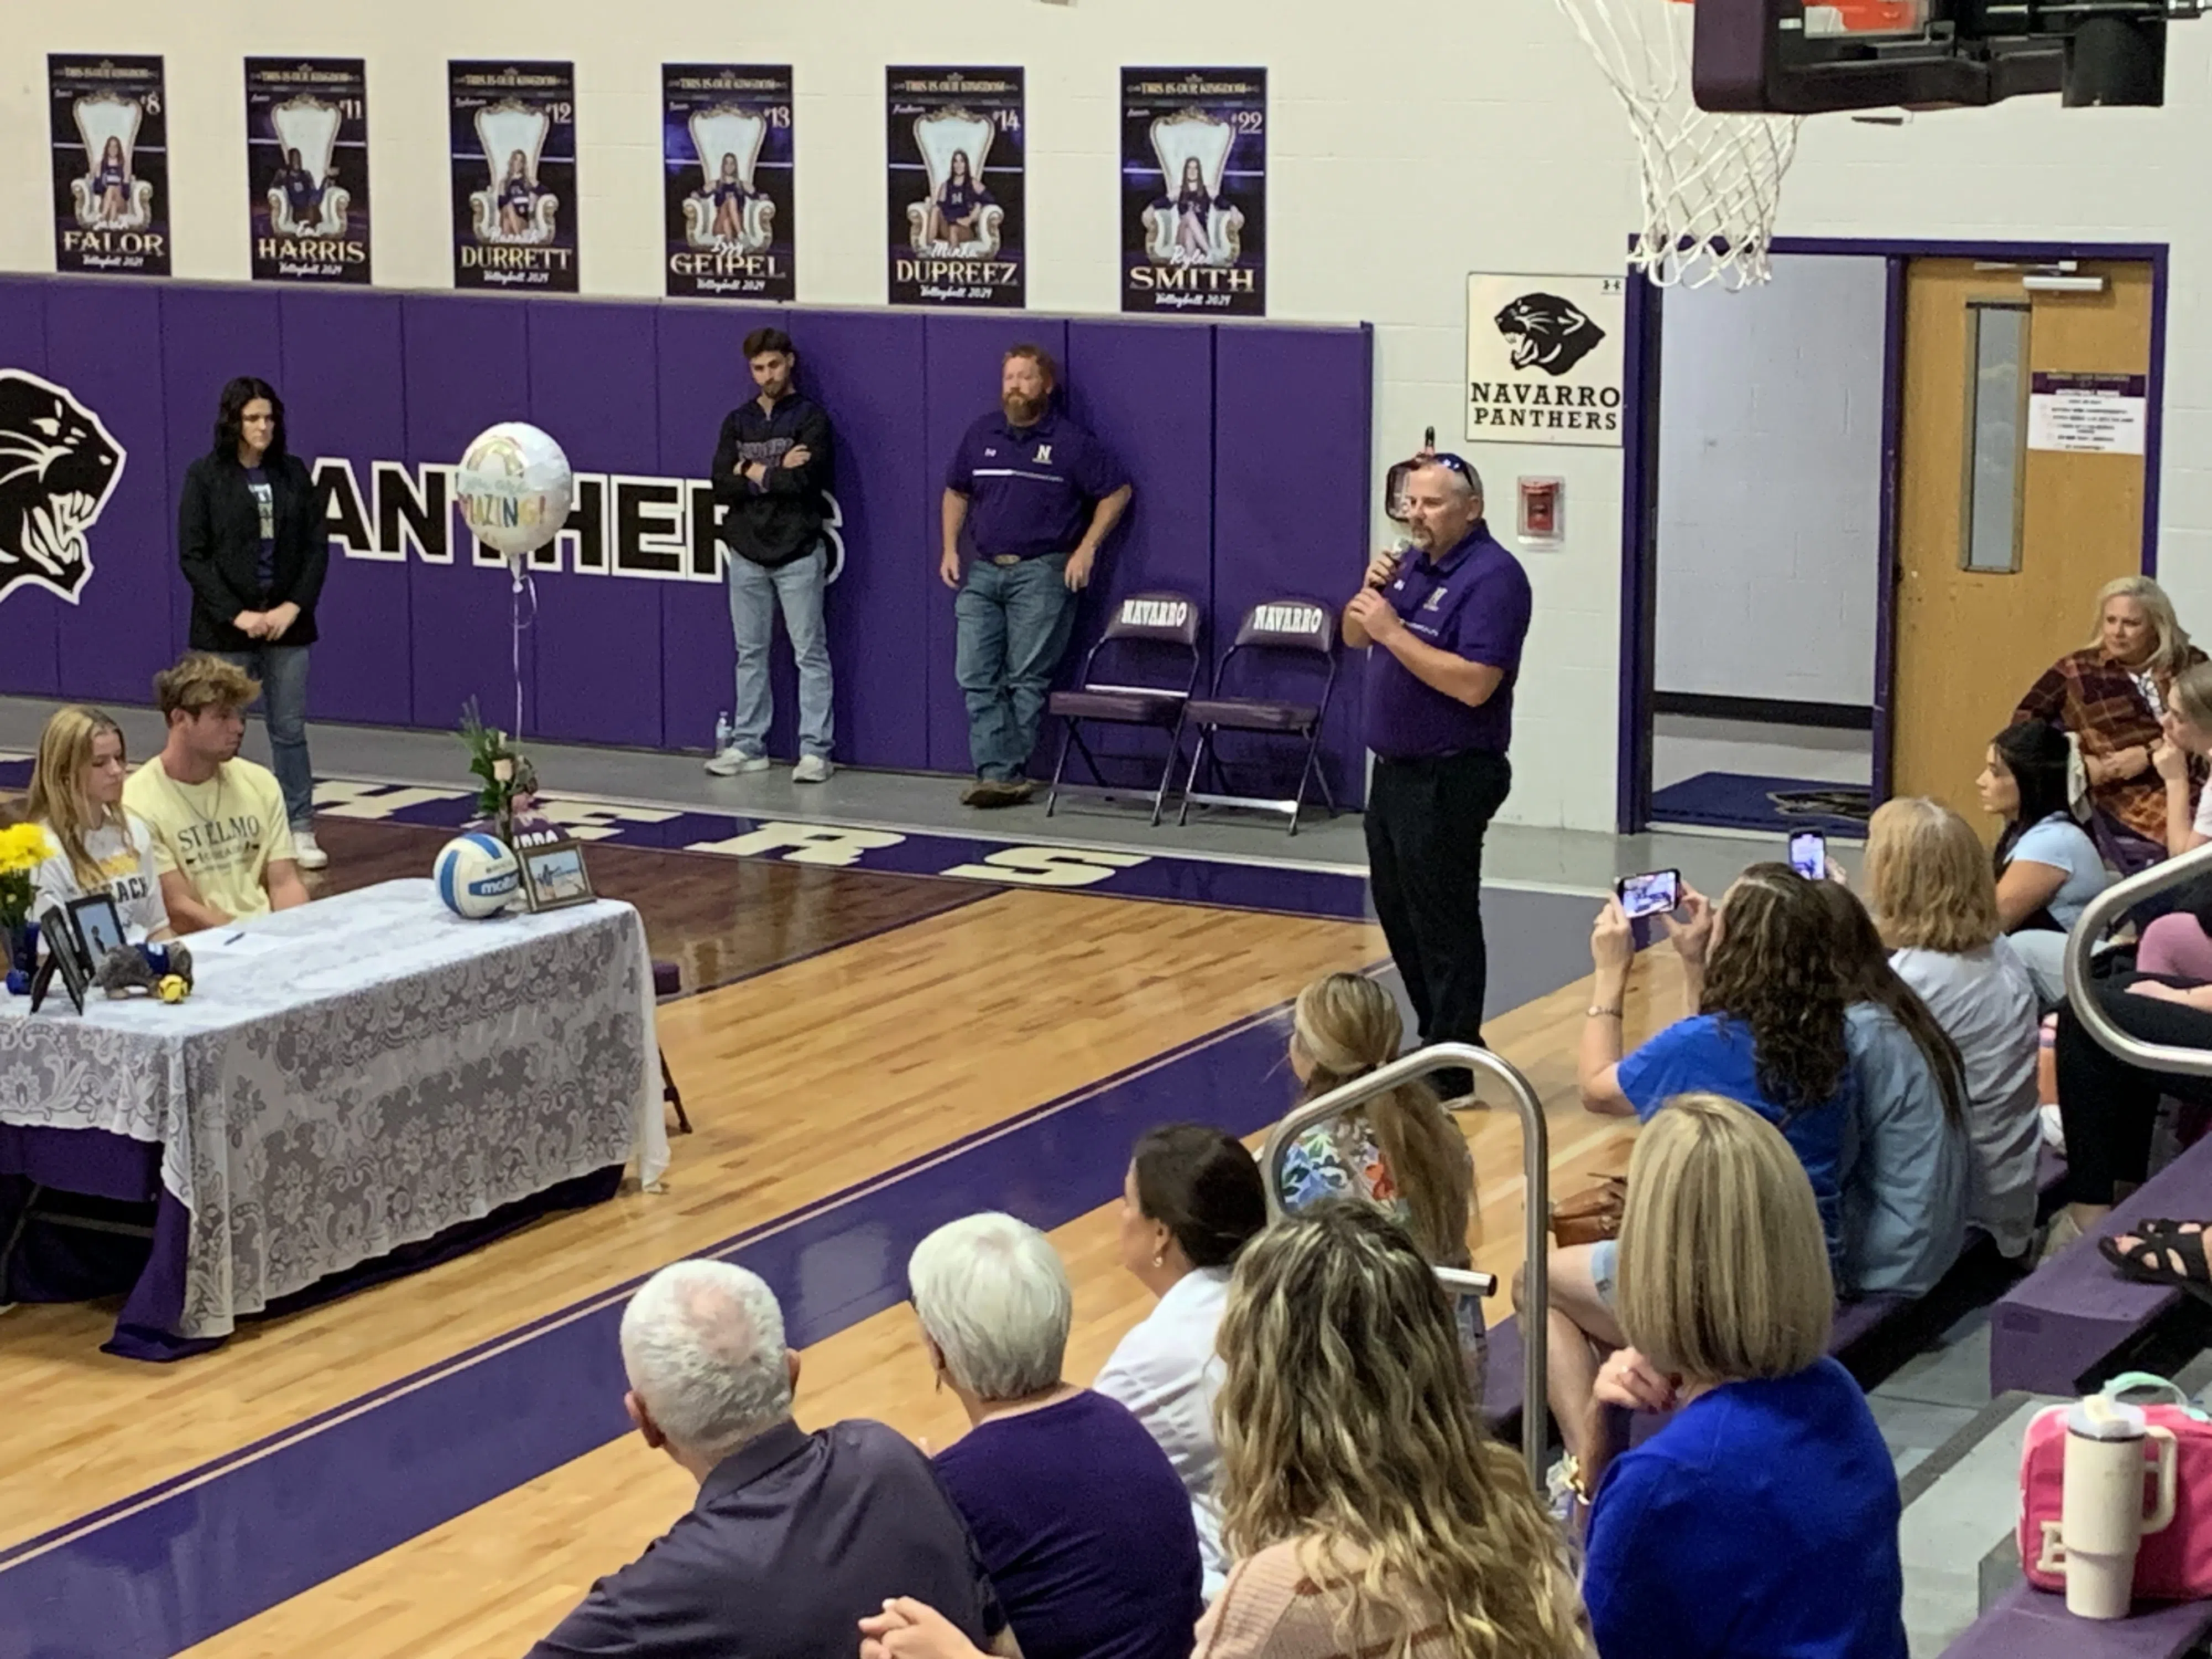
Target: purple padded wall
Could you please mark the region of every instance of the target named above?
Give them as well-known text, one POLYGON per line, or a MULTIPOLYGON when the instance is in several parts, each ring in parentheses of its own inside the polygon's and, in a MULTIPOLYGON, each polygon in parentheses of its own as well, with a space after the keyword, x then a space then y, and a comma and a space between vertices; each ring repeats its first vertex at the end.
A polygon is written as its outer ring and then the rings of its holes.
MULTIPOLYGON (((350 461, 365 514, 374 512, 372 463, 403 453, 406 425, 401 299, 392 295, 301 287, 282 292, 283 373, 276 382, 285 398, 289 438, 303 459, 327 457, 350 461)), ((317 719, 404 726, 413 720, 408 563, 348 557, 335 545, 319 608, 319 636, 312 658, 309 708, 317 719)))
MULTIPOLYGON (((270 286, 229 287, 165 285, 161 291, 161 340, 165 402, 164 434, 168 459, 165 514, 173 532, 167 549, 173 562, 179 550, 173 537, 184 474, 191 463, 209 451, 222 387, 233 377, 252 375, 283 387, 280 291, 270 286)), ((170 653, 179 656, 187 647, 191 596, 187 582, 174 574, 167 584, 170 653)), ((292 410, 287 404, 288 434, 292 410)))
POLYGON ((128 453, 125 468, 93 532, 93 572, 77 606, 58 606, 57 640, 62 693, 74 699, 149 703, 152 677, 172 662, 171 607, 173 590, 182 580, 174 566, 174 532, 167 454, 161 338, 162 286, 92 279, 47 285, 47 376, 96 411, 128 453))
MULTIPOLYGON (((537 698, 526 720, 532 733, 563 739, 659 748, 664 737, 657 664, 662 659, 662 590, 683 584, 605 574, 543 573, 535 580, 538 611, 530 642, 536 664, 537 698)), ((530 362, 527 418, 559 442, 574 466, 605 474, 658 475, 660 453, 655 319, 650 307, 577 305, 554 299, 526 302, 530 362)))
MULTIPOLYGON (((0 600, 0 693, 52 697, 58 695, 61 683, 57 656, 57 617, 68 603, 46 587, 23 583, 0 600)), ((49 283, 35 276, 0 278, 0 368, 16 368, 48 380, 45 319, 49 283)), ((95 580, 99 575, 104 541, 96 526, 92 538, 95 580)))
MULTIPOLYGON (((1223 327, 1214 330, 1214 435, 1215 661, 1232 644, 1237 620, 1255 603, 1277 594, 1308 596, 1336 606, 1355 590, 1367 556, 1372 332, 1367 328, 1223 327)), ((1358 720, 1364 665, 1358 653, 1345 653, 1324 737, 1322 762, 1339 806, 1356 805, 1364 799, 1364 762, 1358 720)), ((1260 764, 1249 745, 1236 751, 1260 764)))
MULTIPOLYGON (((924 325, 925 420, 925 536, 931 565, 941 547, 939 516, 946 470, 969 424, 997 405, 1004 352, 1016 343, 1036 343, 1066 365, 1067 325, 1063 319, 1021 315, 930 315, 924 325)), ((925 694, 929 721, 927 766, 929 769, 957 773, 971 772, 965 708, 954 673, 956 629, 952 593, 945 588, 932 568, 927 610, 929 682, 925 694)), ((1045 763, 1032 759, 1033 774, 1045 763)), ((1049 745, 1040 743, 1041 754, 1049 753, 1049 745)))
MULTIPOLYGON (((404 459, 411 464, 457 465, 467 444, 485 428, 531 407, 526 307, 497 297, 409 295, 402 303, 407 404, 404 459)), ((414 724, 447 730, 457 725, 467 699, 477 698, 486 723, 503 727, 514 721, 514 676, 511 665, 509 576, 505 568, 473 566, 474 541, 449 509, 450 566, 411 560, 409 566, 414 724)), ((532 643, 526 635, 521 655, 526 729, 534 731, 538 710, 532 643)))

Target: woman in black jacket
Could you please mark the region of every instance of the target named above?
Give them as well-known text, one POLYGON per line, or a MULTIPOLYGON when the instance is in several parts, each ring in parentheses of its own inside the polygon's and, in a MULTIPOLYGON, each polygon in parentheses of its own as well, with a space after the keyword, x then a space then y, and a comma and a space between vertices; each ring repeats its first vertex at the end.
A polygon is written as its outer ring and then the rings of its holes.
POLYGON ((301 867, 319 870, 329 861, 313 840, 312 771, 305 725, 309 649, 317 638, 315 606, 328 569, 328 552, 307 469, 287 449, 283 402, 268 382, 249 376, 232 380, 222 392, 211 451, 190 465, 180 495, 179 540, 181 566, 194 594, 189 635, 191 648, 222 655, 259 680, 274 762, 301 867))

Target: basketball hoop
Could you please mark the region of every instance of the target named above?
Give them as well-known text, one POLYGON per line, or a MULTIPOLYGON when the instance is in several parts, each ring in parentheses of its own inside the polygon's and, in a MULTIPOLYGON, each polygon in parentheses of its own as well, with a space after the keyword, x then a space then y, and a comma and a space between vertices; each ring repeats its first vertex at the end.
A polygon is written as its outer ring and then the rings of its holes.
POLYGON ((1769 242, 1778 207, 1781 179, 1793 156, 1800 116, 1717 113, 1698 107, 1691 87, 1694 9, 1692 0, 1555 0, 1595 58, 1623 105, 1639 149, 1644 216, 1629 259, 1656 286, 1695 288, 1715 283, 1733 291, 1769 278, 1769 242))

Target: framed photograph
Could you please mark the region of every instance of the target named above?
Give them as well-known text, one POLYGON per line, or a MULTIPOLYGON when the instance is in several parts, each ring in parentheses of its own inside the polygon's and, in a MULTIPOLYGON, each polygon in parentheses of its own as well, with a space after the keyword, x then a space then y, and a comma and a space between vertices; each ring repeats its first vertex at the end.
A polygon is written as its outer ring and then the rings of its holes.
POLYGON ((127 943, 125 927, 112 896, 104 892, 70 900, 66 908, 83 958, 95 972, 112 951, 127 943))
POLYGON ((518 848, 523 890, 529 910, 535 913, 589 902, 595 897, 585 865, 581 845, 572 840, 563 839, 518 848))
POLYGON ((60 979, 76 1012, 82 1015, 93 972, 73 934, 72 927, 58 910, 47 910, 40 931, 47 948, 45 957, 32 983, 31 1012, 37 1013, 57 976, 60 979))

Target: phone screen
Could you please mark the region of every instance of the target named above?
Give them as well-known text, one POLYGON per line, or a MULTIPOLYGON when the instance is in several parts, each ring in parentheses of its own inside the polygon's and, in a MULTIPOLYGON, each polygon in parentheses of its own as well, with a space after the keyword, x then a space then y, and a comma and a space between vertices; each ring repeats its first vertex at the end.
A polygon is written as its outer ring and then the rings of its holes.
POLYGON ((1789 840, 1789 860, 1792 868, 1808 879, 1821 879, 1826 877, 1827 860, 1824 836, 1818 832, 1804 831, 1793 834, 1789 840))
POLYGON ((1680 885, 1679 871, 1668 869, 1621 878, 1616 890, 1624 912, 1631 920, 1672 912, 1678 907, 1680 885))

